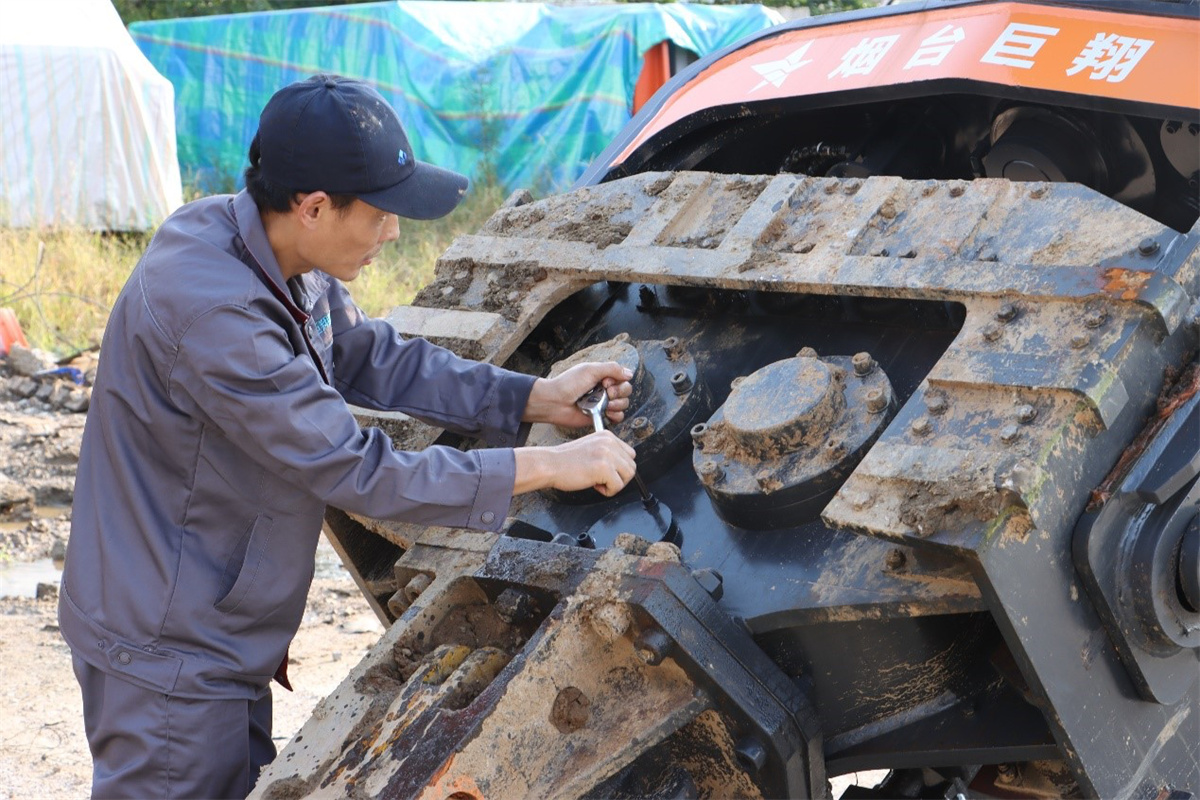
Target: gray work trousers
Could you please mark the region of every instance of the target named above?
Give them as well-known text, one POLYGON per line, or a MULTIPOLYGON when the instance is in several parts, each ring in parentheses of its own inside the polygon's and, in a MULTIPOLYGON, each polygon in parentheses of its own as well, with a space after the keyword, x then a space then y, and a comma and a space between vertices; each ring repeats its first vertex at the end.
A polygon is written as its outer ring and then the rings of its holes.
POLYGON ((180 698, 146 689, 107 674, 73 655, 74 670, 82 691, 85 729, 93 760, 93 798, 185 798, 192 800, 223 798, 245 798, 253 787, 260 770, 276 756, 271 737, 272 698, 269 690, 258 700, 201 700, 180 698))

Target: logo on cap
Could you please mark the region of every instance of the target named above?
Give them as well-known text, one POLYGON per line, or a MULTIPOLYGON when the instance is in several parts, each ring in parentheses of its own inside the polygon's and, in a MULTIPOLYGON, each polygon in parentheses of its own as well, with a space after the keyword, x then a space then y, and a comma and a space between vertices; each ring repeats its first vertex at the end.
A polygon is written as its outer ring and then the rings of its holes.
POLYGON ((398 165, 404 166, 408 162, 409 156, 405 151, 401 149, 398 153, 398 165))

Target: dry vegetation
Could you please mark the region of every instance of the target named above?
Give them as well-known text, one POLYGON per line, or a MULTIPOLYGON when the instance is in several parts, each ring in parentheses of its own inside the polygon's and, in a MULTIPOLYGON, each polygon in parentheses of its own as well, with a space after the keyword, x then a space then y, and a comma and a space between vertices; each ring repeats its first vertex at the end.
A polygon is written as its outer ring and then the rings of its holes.
MULTIPOLYGON (((31 345, 65 356, 98 345, 110 308, 151 234, 108 234, 77 230, 0 229, 0 308, 13 308, 31 345)), ((357 302, 372 316, 381 316, 394 306, 409 302, 417 290, 432 279, 434 262, 456 236, 476 231, 504 200, 501 189, 490 182, 476 183, 461 207, 444 219, 428 222, 401 220, 400 239, 386 248, 377 260, 355 282, 351 290, 357 302)))

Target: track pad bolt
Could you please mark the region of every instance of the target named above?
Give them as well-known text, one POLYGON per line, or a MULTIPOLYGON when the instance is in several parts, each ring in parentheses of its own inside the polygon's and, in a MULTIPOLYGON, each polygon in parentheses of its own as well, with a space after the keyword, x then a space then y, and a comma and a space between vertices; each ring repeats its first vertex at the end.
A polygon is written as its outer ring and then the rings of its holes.
POLYGON ((870 374, 875 369, 875 362, 869 354, 865 352, 858 352, 852 358, 852 364, 856 375, 862 377, 870 374))

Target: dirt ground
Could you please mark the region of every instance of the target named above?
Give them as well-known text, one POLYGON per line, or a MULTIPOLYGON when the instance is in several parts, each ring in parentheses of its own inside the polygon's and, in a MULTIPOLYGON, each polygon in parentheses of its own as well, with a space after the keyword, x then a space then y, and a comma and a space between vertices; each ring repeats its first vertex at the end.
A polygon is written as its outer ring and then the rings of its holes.
MULTIPOLYGON (((14 594, 36 592, 39 581, 47 593, 58 584, 53 557, 60 556, 70 530, 69 505, 84 415, 54 412, 32 401, 0 398, 0 800, 65 800, 89 796, 91 763, 83 728, 80 694, 72 673, 69 650, 57 631, 57 597, 19 597, 14 594)), ((321 698, 331 692, 383 631, 330 546, 323 540, 318 551, 317 571, 302 626, 290 650, 289 677, 296 691, 290 693, 276 685, 274 737, 281 750, 321 698)))

